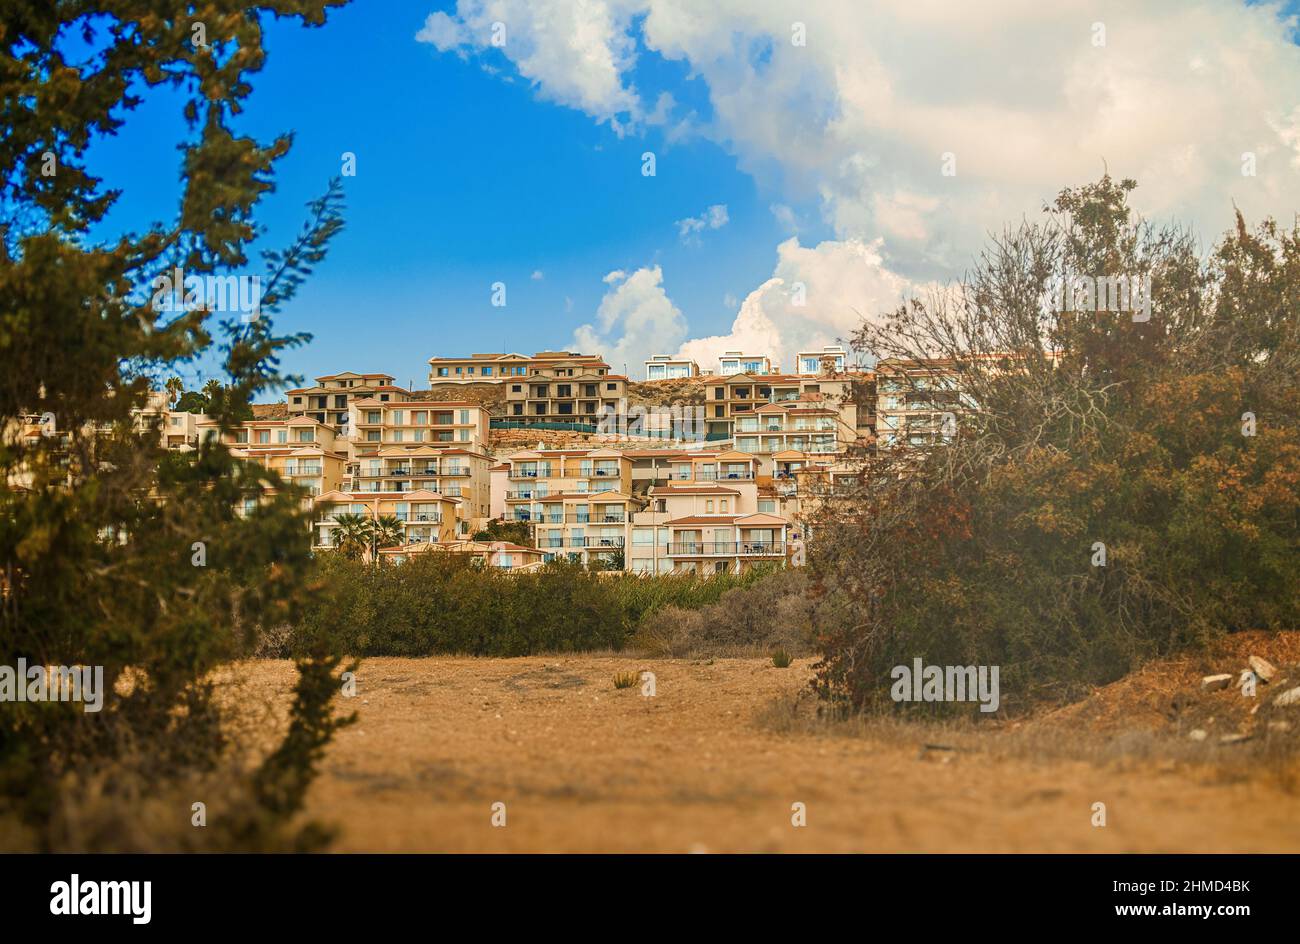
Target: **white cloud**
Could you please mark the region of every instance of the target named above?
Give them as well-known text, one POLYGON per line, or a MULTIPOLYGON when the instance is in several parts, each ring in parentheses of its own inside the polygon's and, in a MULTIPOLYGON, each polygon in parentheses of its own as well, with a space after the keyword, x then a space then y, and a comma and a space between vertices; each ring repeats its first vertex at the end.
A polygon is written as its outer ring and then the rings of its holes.
POLYGON ((698 244, 698 234, 706 230, 717 230, 729 223, 728 207, 724 204, 716 204, 708 207, 698 216, 676 221, 679 235, 683 242, 698 244))
POLYGON ((573 350, 602 353, 615 371, 622 372, 625 367, 634 376, 639 375, 643 362, 652 355, 675 349, 687 337, 687 325, 682 313, 669 299, 662 284, 662 271, 659 266, 639 268, 629 275, 621 270, 609 273, 604 280, 610 287, 597 309, 596 324, 583 324, 573 334, 573 350))
POLYGON ((737 350, 752 354, 769 354, 780 367, 792 371, 794 356, 800 351, 817 349, 841 339, 847 339, 862 320, 896 308, 904 295, 922 288, 887 267, 880 253, 880 241, 869 243, 859 240, 825 241, 814 246, 802 246, 797 238, 790 238, 778 246, 778 259, 772 276, 745 298, 728 334, 686 341, 677 354, 693 358, 702 365, 714 365, 722 351, 737 350))
POLYGON ((542 270, 538 269, 533 271, 529 279, 536 281, 540 281, 544 279, 544 274, 542 270))
MULTIPOLYGON (((460 0, 453 17, 431 16, 420 36, 440 49, 481 50, 492 19, 507 22, 510 39, 503 51, 543 97, 581 110, 621 131, 653 119, 670 137, 705 136, 729 151, 774 202, 773 212, 789 232, 798 232, 782 207, 817 204, 838 245, 868 245, 886 261, 874 270, 923 279, 958 276, 992 230, 1031 217, 1062 188, 1096 179, 1102 171, 1139 180, 1132 202, 1150 219, 1177 219, 1195 228, 1207 245, 1230 226, 1234 203, 1252 221, 1270 214, 1289 221, 1300 204, 1300 61, 1295 18, 1283 18, 1278 4, 1190 0, 992 0, 963 4, 942 0, 710 0, 460 0), (651 89, 643 100, 631 80, 639 39, 645 49, 682 65, 708 98, 707 120, 651 89), (806 23, 806 46, 790 44, 792 22, 806 23), (1257 176, 1242 176, 1243 154, 1255 154, 1257 176), (1105 46, 1093 45, 1095 22, 1105 23, 1105 46), (956 176, 943 175, 943 154, 955 158, 956 176)), ((786 348, 804 343, 784 334, 803 322, 789 317, 773 324, 786 348)), ((769 331, 753 311, 744 331, 769 331)), ((765 318, 770 282, 756 289, 765 318)))
POLYGON ((439 12, 431 13, 415 39, 431 44, 443 52, 455 50, 459 55, 497 49, 514 63, 521 76, 533 82, 542 98, 584 111, 622 134, 643 115, 637 91, 623 80, 635 62, 636 44, 628 32, 639 3, 616 0, 458 0, 454 16, 439 12), (494 47, 494 23, 505 42, 494 47))

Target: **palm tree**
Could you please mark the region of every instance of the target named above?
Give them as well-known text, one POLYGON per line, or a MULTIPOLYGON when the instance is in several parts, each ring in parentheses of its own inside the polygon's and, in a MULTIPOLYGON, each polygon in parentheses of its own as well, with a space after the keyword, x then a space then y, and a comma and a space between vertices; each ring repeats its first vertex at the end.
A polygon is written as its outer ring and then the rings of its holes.
POLYGON ((213 378, 208 380, 202 387, 202 392, 207 400, 209 407, 211 407, 218 396, 223 390, 223 386, 217 379, 213 378))
POLYGON ((165 385, 165 391, 172 409, 173 409, 180 396, 184 391, 184 384, 180 377, 173 375, 166 380, 165 385))
POLYGON ((403 522, 395 516, 387 515, 380 517, 371 524, 375 550, 390 547, 399 546, 405 543, 405 527, 403 522))
POLYGON ((334 546, 346 557, 351 560, 358 560, 368 553, 371 543, 371 522, 369 518, 358 514, 340 514, 335 517, 336 526, 333 530, 332 539, 334 546))

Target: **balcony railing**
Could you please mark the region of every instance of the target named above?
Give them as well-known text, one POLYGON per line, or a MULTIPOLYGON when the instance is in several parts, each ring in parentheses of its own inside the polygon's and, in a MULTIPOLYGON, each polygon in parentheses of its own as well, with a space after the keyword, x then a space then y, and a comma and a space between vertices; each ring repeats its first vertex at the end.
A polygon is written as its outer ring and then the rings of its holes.
POLYGON ((622 536, 616 537, 585 536, 569 538, 566 542, 566 546, 581 548, 622 548, 625 540, 622 536))
POLYGON ((699 541, 670 543, 666 547, 668 556, 783 556, 785 552, 785 542, 711 542, 699 541))
POLYGON ((527 509, 516 509, 514 512, 505 516, 507 521, 559 524, 563 522, 563 515, 559 513, 549 513, 533 512, 527 509))
POLYGON ((620 523, 625 523, 627 519, 624 511, 614 512, 569 513, 564 516, 564 521, 572 523, 589 524, 593 523, 598 524, 607 523, 611 524, 620 523))
POLYGON ((667 479, 681 481, 715 481, 719 480, 738 481, 745 481, 752 480, 754 476, 751 471, 708 471, 692 472, 676 471, 668 473, 667 479))
POLYGON ((549 497, 547 493, 534 489, 515 489, 507 492, 506 496, 508 500, 530 500, 535 499, 540 500, 549 497))

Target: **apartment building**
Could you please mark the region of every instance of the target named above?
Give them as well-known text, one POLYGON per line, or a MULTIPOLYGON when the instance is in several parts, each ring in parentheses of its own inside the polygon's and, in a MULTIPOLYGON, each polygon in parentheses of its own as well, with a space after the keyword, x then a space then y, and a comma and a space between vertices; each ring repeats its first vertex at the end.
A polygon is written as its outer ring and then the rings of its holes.
POLYGON ((490 469, 493 460, 487 454, 465 449, 447 448, 432 444, 389 445, 372 451, 358 449, 347 482, 352 491, 364 494, 380 492, 399 494, 420 491, 430 491, 461 500, 460 514, 475 531, 491 516, 490 469))
POLYGON ((797 535, 790 520, 769 511, 759 511, 759 486, 754 482, 703 482, 679 482, 650 488, 650 507, 633 515, 626 558, 627 569, 636 573, 741 573, 759 563, 786 563, 791 540, 797 535))
POLYGON ((776 499, 778 513, 794 522, 806 533, 811 530, 811 524, 823 510, 827 503, 842 499, 851 499, 861 495, 861 463, 856 460, 788 451, 773 456, 775 469, 771 486, 771 496, 776 499))
POLYGON ((226 445, 235 458, 256 463, 275 471, 284 479, 305 488, 315 496, 343 487, 348 463, 348 442, 335 428, 304 416, 286 418, 249 420, 238 426, 223 431, 215 420, 205 419, 197 423, 198 435, 203 442, 218 439, 226 445))
POLYGON ((463 557, 481 565, 493 567, 512 572, 526 572, 541 568, 544 564, 544 552, 537 549, 503 541, 487 542, 468 540, 427 542, 382 549, 379 553, 382 558, 395 563, 402 563, 416 553, 448 554, 463 557))
POLYGON ((356 400, 353 406, 356 428, 352 436, 359 456, 390 445, 428 444, 481 451, 487 446, 491 414, 480 403, 467 400, 434 401, 417 399, 388 402, 373 398, 356 400))
POLYGON ((315 498, 312 528, 314 549, 326 550, 338 547, 334 534, 340 515, 357 515, 376 521, 384 517, 395 517, 404 527, 404 539, 399 546, 403 547, 432 541, 451 542, 468 537, 468 523, 458 515, 459 499, 427 490, 404 492, 360 492, 332 490, 315 498))
POLYGON ((623 453, 632 461, 633 494, 645 494, 652 486, 669 484, 673 482, 754 482, 758 473, 758 459, 754 456, 734 451, 661 449, 628 450, 623 453))
POLYGON ((875 369, 877 401, 876 406, 876 424, 877 442, 880 448, 924 446, 953 435, 957 415, 976 408, 972 398, 961 391, 959 371, 952 361, 941 359, 911 360, 888 359, 879 362, 875 369))
POLYGON ((817 351, 801 352, 796 355, 796 374, 803 376, 812 376, 843 373, 848 369, 847 353, 842 345, 828 345, 817 351))
POLYGON ((739 374, 756 375, 768 375, 780 372, 774 368, 770 358, 766 355, 755 355, 747 354, 737 351, 726 351, 719 358, 718 374, 721 378, 739 374))
POLYGON ((654 355, 649 359, 645 361, 645 377, 647 381, 688 378, 699 376, 700 368, 694 360, 673 358, 669 355, 654 355))
POLYGON ((627 378, 621 375, 581 373, 574 376, 514 378, 506 383, 506 419, 526 424, 552 422, 599 424, 604 417, 620 417, 627 394, 627 378))
POLYGON ((508 457, 508 489, 505 496, 506 520, 530 523, 535 545, 550 559, 563 556, 590 565, 621 567, 627 523, 642 503, 632 495, 632 460, 615 449, 588 450, 542 450, 518 452, 508 457))
POLYGON ((363 374, 346 372, 338 374, 316 377, 316 386, 286 391, 286 404, 290 416, 306 416, 324 424, 331 425, 345 434, 352 433, 348 428, 350 407, 360 400, 374 400, 382 403, 409 399, 410 392, 394 384, 394 377, 380 373, 363 374))
POLYGON ((817 454, 832 454, 843 451, 847 444, 856 439, 856 428, 843 423, 841 411, 826 404, 818 394, 808 394, 808 398, 761 405, 747 415, 738 416, 734 422, 734 438, 737 451, 765 457, 764 471, 771 470, 771 456, 788 451, 817 454))
POLYGON ((468 358, 434 357, 429 359, 430 369, 429 384, 481 382, 501 382, 517 378, 546 377, 569 378, 586 375, 603 376, 610 372, 609 366, 600 355, 591 355, 562 351, 541 351, 530 356, 517 353, 486 353, 472 354, 468 358))
MULTIPOLYGON (((753 417, 758 410, 772 404, 779 405, 804 401, 819 400, 821 406, 835 410, 839 418, 837 426, 841 440, 847 444, 874 435, 876 408, 875 379, 873 373, 849 373, 841 377, 782 375, 767 376, 744 374, 719 379, 706 386, 705 419, 706 439, 710 441, 738 440, 734 443, 739 451, 771 453, 788 447, 780 446, 776 449, 747 448, 739 443, 736 420, 741 417, 753 417)), ((756 432, 755 423, 746 423, 746 432, 756 432)))

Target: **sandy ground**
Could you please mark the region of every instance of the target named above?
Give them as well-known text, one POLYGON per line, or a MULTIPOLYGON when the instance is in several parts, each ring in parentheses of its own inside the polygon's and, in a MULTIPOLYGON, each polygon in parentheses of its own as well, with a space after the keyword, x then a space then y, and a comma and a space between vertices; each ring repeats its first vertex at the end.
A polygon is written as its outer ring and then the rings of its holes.
MULTIPOLYGON (((1238 782, 1172 764, 1108 764, 921 750, 927 734, 881 738, 802 733, 782 734, 755 720, 764 705, 807 684, 809 661, 781 670, 757 658, 702 662, 556 656, 518 659, 367 659, 359 669, 357 697, 347 701, 361 719, 331 746, 309 800, 309 813, 340 828, 339 851, 550 852, 935 852, 954 851, 1139 852, 1300 851, 1300 797, 1264 777, 1238 782), (654 671, 656 695, 612 687, 615 672, 654 671), (1106 803, 1107 826, 1092 826, 1092 804, 1106 803), (794 803, 805 804, 806 827, 791 823, 794 803), (505 826, 492 826, 494 803, 505 803, 505 826)), ((258 662, 244 679, 266 693, 287 691, 294 673, 289 662, 258 662)))

